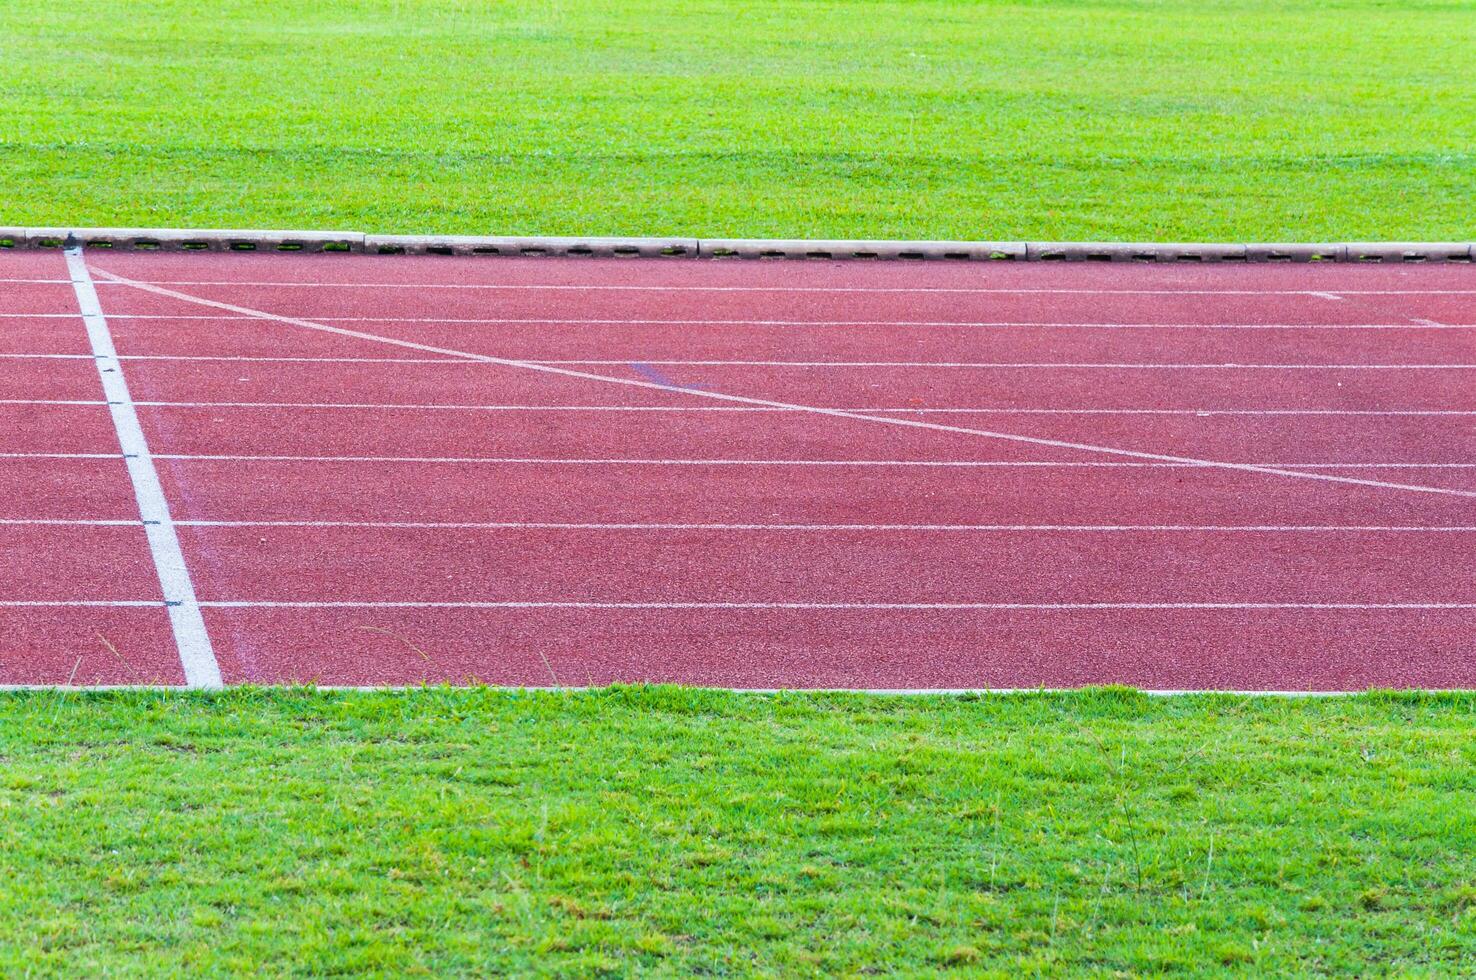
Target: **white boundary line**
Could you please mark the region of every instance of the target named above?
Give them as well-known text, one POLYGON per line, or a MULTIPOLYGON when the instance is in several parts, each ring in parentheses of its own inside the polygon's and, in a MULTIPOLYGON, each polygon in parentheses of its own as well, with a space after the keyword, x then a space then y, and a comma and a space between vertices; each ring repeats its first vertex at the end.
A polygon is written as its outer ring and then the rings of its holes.
MULTIPOLYGON (((557 600, 451 601, 264 600, 201 600, 198 607, 225 609, 433 609, 458 610, 579 609, 608 610, 716 610, 877 611, 1341 611, 1476 611, 1476 602, 1407 602, 1385 603, 1330 602, 891 602, 715 601, 593 601, 557 600)), ((0 600, 0 608, 158 607, 165 604, 157 600, 5 600, 0 600)), ((191 683, 197 687, 220 686, 191 683)))
MULTIPOLYGON (((645 458, 475 457, 261 455, 241 454, 156 454, 153 458, 183 461, 345 463, 464 464, 535 465, 693 466, 791 466, 993 468, 1125 468, 1129 469, 1182 468, 1206 468, 1202 464, 1186 462, 1011 460, 823 460, 811 459, 645 458)), ((1476 462, 1250 462, 1245 466, 1296 470, 1337 469, 1476 469, 1476 462)), ((120 459, 121 453, 53 452, 8 452, 0 452, 0 459, 120 459)))
POLYGON ((1379 611, 1453 611, 1476 610, 1476 602, 1455 603, 1251 602, 958 602, 870 603, 862 602, 660 601, 638 602, 549 600, 545 601, 347 601, 285 600, 213 600, 200 603, 207 608, 398 609, 523 609, 689 610, 950 611, 1173 611, 1299 610, 1320 611, 1370 610, 1379 611))
MULTIPOLYGON (((1083 694, 1101 689, 1101 684, 1078 687, 978 688, 758 688, 669 684, 696 692, 709 691, 758 696, 853 695, 872 697, 894 697, 1049 696, 1083 694)), ((545 686, 439 683, 367 685, 306 684, 300 683, 252 684, 248 682, 234 686, 259 688, 279 692, 366 694, 385 693, 404 694, 451 689, 505 693, 560 694, 603 691, 599 686, 545 686)), ((1428 688, 1303 690, 1289 689, 1129 689, 1136 693, 1154 698, 1209 697, 1260 698, 1357 698, 1367 696, 1473 695, 1472 688, 1428 688)), ((195 695, 198 690, 178 685, 141 684, 55 685, 41 684, 0 684, 0 693, 43 692, 125 692, 132 691, 195 695)))
MULTIPOLYGON (((857 326, 1004 329, 1032 329, 1037 328, 1131 330, 1368 330, 1459 331, 1476 329, 1476 324, 1453 324, 1432 322, 1327 324, 1323 323, 1198 323, 1158 322, 1135 323, 1040 321, 921 321, 848 319, 828 320, 725 319, 583 318, 478 318, 379 316, 317 316, 312 319, 320 323, 403 323, 436 325, 689 326, 746 326, 819 327, 857 326)), ((216 322, 254 319, 247 315, 151 314, 111 314, 111 320, 171 320, 216 322)), ((61 319, 68 315, 45 312, 0 312, 0 319, 61 319)))
MULTIPOLYGON (((321 519, 248 520, 175 520, 176 527, 233 528, 347 528, 461 530, 674 531, 807 532, 990 532, 1007 533, 1072 532, 1095 533, 1136 532, 1276 533, 1476 533, 1476 525, 1257 525, 1001 524, 789 523, 651 522, 421 521, 329 520, 321 519)), ((136 519, 0 518, 0 526, 138 526, 142 522, 136 519)))
POLYGON ((187 684, 192 687, 212 688, 221 687, 221 677, 193 585, 149 448, 134 408, 99 300, 80 248, 66 249, 66 260, 73 287, 140 512, 187 684))
MULTIPOLYGON (((709 292, 913 294, 1023 294, 1276 296, 1325 297, 1329 292, 1316 290, 1144 289, 989 287, 949 287, 943 286, 899 287, 771 286, 621 284, 449 283, 280 281, 273 280, 134 280, 149 285, 172 286, 213 286, 400 289, 491 290, 502 291, 550 291, 709 292)), ((1476 295, 1476 289, 1427 289, 1397 290, 1335 289, 1338 296, 1476 295)), ((44 282, 49 280, 0 280, 24 282, 44 282)))
POLYGON ((138 283, 115 274, 103 272, 108 279, 132 285, 141 290, 189 302, 316 331, 488 363, 551 374, 670 393, 677 390, 686 395, 742 404, 795 409, 829 417, 964 435, 1028 445, 1164 462, 1173 462, 1330 483, 1476 499, 1476 490, 1396 483, 1322 473, 1264 467, 1156 453, 941 424, 915 419, 876 415, 693 389, 674 389, 665 385, 443 348, 328 325, 204 299, 160 287, 138 283))
MULTIPOLYGON (((794 413, 797 409, 745 406, 673 405, 648 406, 616 405, 389 403, 230 401, 162 401, 136 400, 135 406, 171 408, 199 408, 401 411, 673 413, 794 413)), ((834 406, 845 411, 912 414, 1084 415, 1192 416, 1197 417, 1239 416, 1421 417, 1476 416, 1476 409, 1201 409, 976 407, 946 407, 834 406)), ((0 398, 0 405, 96 406, 106 404, 104 400, 0 398)))

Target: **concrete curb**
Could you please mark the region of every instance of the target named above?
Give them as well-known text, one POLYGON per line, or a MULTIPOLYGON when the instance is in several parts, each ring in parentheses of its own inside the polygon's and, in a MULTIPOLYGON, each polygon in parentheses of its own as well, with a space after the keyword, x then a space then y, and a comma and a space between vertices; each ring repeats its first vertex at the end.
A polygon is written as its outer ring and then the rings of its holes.
POLYGON ((145 251, 258 251, 357 252, 363 250, 364 234, 355 232, 268 230, 212 230, 49 227, 23 229, 25 247, 35 249, 60 248, 70 239, 88 248, 145 251))
POLYGON ((126 251, 262 251, 509 256, 558 256, 656 258, 704 257, 714 259, 1133 262, 1357 262, 1361 263, 1476 262, 1476 242, 1232 243, 1167 243, 736 239, 425 235, 382 235, 340 231, 57 228, 0 227, 0 249, 59 249, 71 240, 87 248, 126 251))

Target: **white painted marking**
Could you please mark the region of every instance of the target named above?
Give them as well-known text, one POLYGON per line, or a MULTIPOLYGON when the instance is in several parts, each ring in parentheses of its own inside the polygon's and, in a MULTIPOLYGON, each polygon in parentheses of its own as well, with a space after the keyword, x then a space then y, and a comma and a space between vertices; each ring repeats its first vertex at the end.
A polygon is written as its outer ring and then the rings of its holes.
MULTIPOLYGON (((1476 499, 1476 491, 1442 487, 1396 483, 1315 472, 1265 467, 1134 450, 949 425, 915 419, 866 414, 688 388, 679 390, 685 395, 735 403, 802 410, 829 417, 965 435, 1006 442, 1155 461, 1184 463, 1203 467, 1227 469, 1305 480, 1476 499)), ((659 384, 443 348, 341 328, 209 300, 107 274, 113 280, 131 284, 144 291, 301 328, 418 350, 428 353, 453 356, 551 374, 670 393, 673 389, 659 384)))
MULTIPOLYGON (((746 406, 494 405, 460 404, 271 402, 206 402, 138 401, 137 405, 158 407, 335 410, 377 410, 512 412, 588 412, 641 413, 726 412, 793 413, 799 409, 746 406)), ((860 406, 843 411, 912 414, 1093 415, 1200 416, 1473 416, 1476 410, 1365 410, 1343 409, 1189 409, 946 407, 933 408, 860 406)), ((61 404, 99 404, 85 402, 61 404)))
MULTIPOLYGON (((1036 687, 1016 688, 752 688, 701 685, 701 689, 726 692, 742 696, 763 696, 804 694, 850 694, 874 697, 1050 696, 1081 694, 1091 688, 1036 687)), ((1176 698, 1195 696, 1248 698, 1359 698, 1368 695, 1368 689, 1297 690, 1215 689, 1134 689, 1136 693, 1152 697, 1176 698)), ((189 694, 190 689, 177 685, 143 684, 0 684, 0 691, 14 692, 37 691, 140 691, 189 694)), ((309 684, 304 689, 354 695, 387 693, 416 695, 425 692, 427 684, 388 684, 375 686, 355 685, 309 684)), ((527 691, 562 693, 597 692, 605 689, 595 686, 545 686, 478 684, 491 690, 516 694, 527 691)), ((1416 695, 1441 694, 1467 694, 1470 690, 1458 688, 1399 688, 1396 693, 1416 695)), ((293 684, 262 685, 269 689, 299 689, 305 686, 293 684)))
POLYGON ((219 600, 202 602, 208 608, 296 608, 311 609, 412 608, 435 609, 623 609, 760 610, 871 610, 962 611, 980 610, 1109 611, 1146 610, 1176 611, 1281 610, 1476 610, 1476 602, 1452 603, 1427 603, 1423 602, 1377 603, 1334 602, 1314 603, 1228 602, 1067 602, 1045 603, 1017 602, 939 602, 898 603, 830 602, 712 602, 508 601, 467 602, 403 601, 219 600))
MULTIPOLYGON (((1160 289, 1044 288, 1000 287, 852 287, 820 286, 600 284, 351 282, 237 280, 136 280, 149 285, 223 286, 396 289, 492 290, 497 291, 622 291, 645 292, 831 293, 970 294, 1165 295, 1324 296, 1329 294, 1306 290, 1160 289)), ((1408 290, 1339 290, 1338 295, 1476 295, 1476 289, 1408 290)))
MULTIPOLYGON (((373 521, 334 520, 176 520, 178 526, 213 527, 344 528, 464 530, 676 531, 845 532, 1103 532, 1321 533, 1408 532, 1459 533, 1476 532, 1476 526, 1373 525, 1161 525, 963 524, 784 524, 762 523, 609 523, 373 521)), ((136 521, 0 521, 0 523, 30 523, 136 524, 136 521)))
POLYGON ((121 459, 124 455, 120 452, 98 453, 64 452, 0 452, 0 459, 121 459))
POLYGON ((1343 297, 1335 293, 1327 292, 1312 292, 1307 295, 1334 301, 1341 301, 1343 297))
MULTIPOLYGON (((1476 369, 1476 363, 1352 363, 1118 362, 1016 362, 834 361, 679 360, 652 360, 633 357, 621 359, 582 360, 518 359, 518 364, 566 366, 614 366, 627 368, 634 363, 652 366, 814 368, 837 369, 899 369, 989 370, 1004 369, 1254 370, 1458 370, 1476 369)), ((466 366, 477 362, 455 357, 425 358, 362 358, 148 355, 120 355, 118 360, 272 363, 428 364, 466 366)), ((0 357, 41 359, 50 358, 73 358, 77 355, 11 354, 0 357)))
MULTIPOLYGON (((1476 324, 1443 324, 1436 326, 1408 322, 1339 324, 1269 323, 1191 323, 1159 322, 1137 323, 1034 321, 909 321, 885 320, 665 319, 460 318, 391 316, 329 316, 312 318, 317 323, 400 323, 446 325, 532 325, 599 326, 649 325, 660 326, 745 326, 825 327, 852 326, 1012 329, 1029 328, 1144 330, 1465 330, 1476 329, 1476 324)), ((258 319, 248 315, 112 314, 112 320, 175 321, 233 321, 258 319)), ((0 312, 0 318, 47 319, 65 319, 68 314, 0 312)), ((203 300, 208 305, 229 305, 203 300)))
POLYGON ((0 607, 37 608, 102 607, 144 607, 159 608, 166 604, 161 600, 100 600, 96 599, 80 600, 22 600, 0 599, 0 607))
MULTIPOLYGON (((136 527, 142 525, 142 519, 81 519, 59 518, 0 518, 0 526, 54 525, 59 526, 123 526, 136 527)), ((177 526, 182 522, 175 522, 177 526)))
POLYGON ((80 247, 66 249, 66 259, 73 287, 138 504, 187 683, 192 687, 220 688, 221 675, 154 463, 132 402, 116 353, 113 341, 80 247))
MULTIPOLYGON (((314 402, 161 401, 136 400, 135 406, 175 408, 412 411, 676 413, 704 412, 731 413, 794 413, 800 409, 750 406, 668 405, 657 406, 400 403, 367 402, 363 403, 314 402)), ((846 411, 915 414, 1092 415, 1192 416, 1197 417, 1234 416, 1426 416, 1476 416, 1476 410, 1434 410, 1412 409, 1368 410, 1346 409, 1198 409, 972 407, 905 407, 862 406, 842 408, 846 411)), ((100 400, 1 399, 0 405, 54 405, 99 406, 107 403, 100 400)))
MULTIPOLYGON (((360 456, 215 454, 161 454, 153 458, 187 461, 358 463, 363 462, 425 464, 640 465, 862 466, 1028 468, 1203 468, 1200 464, 1165 462, 1011 460, 880 460, 754 459, 707 458, 687 459, 639 458, 478 457, 360 456)), ((1374 462, 1251 462, 1245 465, 1286 469, 1475 469, 1476 462, 1374 462)), ((119 459, 120 453, 0 452, 0 459, 119 459)))

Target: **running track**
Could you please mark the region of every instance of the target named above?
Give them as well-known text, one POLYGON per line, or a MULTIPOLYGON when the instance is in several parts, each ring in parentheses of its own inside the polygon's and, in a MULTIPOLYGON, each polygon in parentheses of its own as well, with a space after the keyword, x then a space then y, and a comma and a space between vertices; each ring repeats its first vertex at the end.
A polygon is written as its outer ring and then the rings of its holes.
POLYGON ((14 254, 0 255, 0 675, 6 684, 420 683, 441 681, 531 685, 658 681, 738 687, 990 688, 1122 683, 1153 689, 1318 690, 1476 686, 1476 270, 1461 266, 1229 266, 577 260, 318 255, 14 254))

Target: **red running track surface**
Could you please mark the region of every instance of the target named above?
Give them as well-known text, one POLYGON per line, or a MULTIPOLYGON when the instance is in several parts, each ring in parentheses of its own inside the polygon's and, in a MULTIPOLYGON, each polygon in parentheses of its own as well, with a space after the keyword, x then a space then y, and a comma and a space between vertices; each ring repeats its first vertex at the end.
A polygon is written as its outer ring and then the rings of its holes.
MULTIPOLYGON (((1463 266, 1233 266, 742 262, 271 255, 91 254, 87 261, 224 681, 363 685, 477 681, 518 685, 675 682, 736 687, 999 688, 1117 683, 1155 689, 1321 690, 1476 687, 1476 270, 1463 266)), ((0 253, 0 580, 0 684, 182 684, 185 676, 156 566, 64 255, 0 253)))

